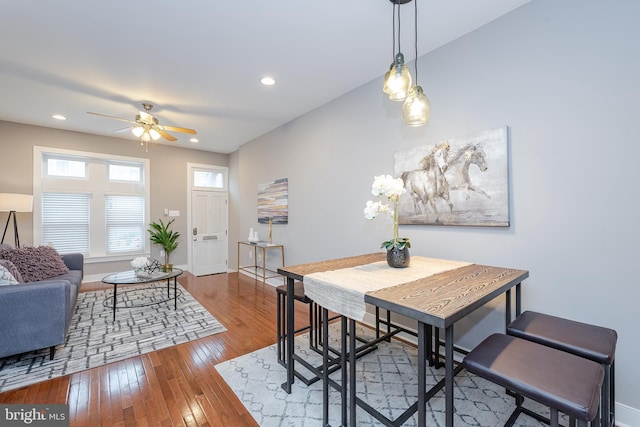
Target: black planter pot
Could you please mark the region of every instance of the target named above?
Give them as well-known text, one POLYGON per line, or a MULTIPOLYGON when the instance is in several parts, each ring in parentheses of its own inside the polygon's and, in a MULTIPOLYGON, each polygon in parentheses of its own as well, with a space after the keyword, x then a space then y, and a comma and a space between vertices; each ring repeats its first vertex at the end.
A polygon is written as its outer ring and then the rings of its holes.
POLYGON ((404 268, 410 266, 410 256, 409 249, 406 247, 401 250, 396 247, 392 247, 394 248, 387 250, 387 262, 390 267, 397 268, 404 268))

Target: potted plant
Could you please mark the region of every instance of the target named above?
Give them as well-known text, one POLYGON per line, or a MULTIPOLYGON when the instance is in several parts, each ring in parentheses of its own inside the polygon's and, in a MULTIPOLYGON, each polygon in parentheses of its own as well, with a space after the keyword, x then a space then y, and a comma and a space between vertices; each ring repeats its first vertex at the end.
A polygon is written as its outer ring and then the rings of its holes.
POLYGON ((172 271, 173 265, 169 263, 169 259, 170 253, 176 249, 178 245, 178 239, 180 236, 180 232, 175 232, 169 229, 170 225, 176 220, 171 220, 165 224, 160 218, 157 222, 152 222, 148 225, 151 227, 148 231, 150 234, 150 239, 153 243, 161 245, 165 254, 165 262, 163 266, 163 271, 172 271))
POLYGON ((394 229, 394 238, 382 243, 381 248, 387 249, 387 262, 390 267, 399 268, 409 267, 410 259, 409 249, 411 245, 409 238, 403 237, 398 237, 398 226, 399 196, 405 193, 404 183, 400 177, 395 179, 389 175, 381 175, 374 177, 372 188, 372 194, 377 197, 387 199, 392 205, 386 204, 379 201, 367 201, 366 206, 364 210, 365 218, 371 220, 380 214, 388 215, 393 219, 394 229))

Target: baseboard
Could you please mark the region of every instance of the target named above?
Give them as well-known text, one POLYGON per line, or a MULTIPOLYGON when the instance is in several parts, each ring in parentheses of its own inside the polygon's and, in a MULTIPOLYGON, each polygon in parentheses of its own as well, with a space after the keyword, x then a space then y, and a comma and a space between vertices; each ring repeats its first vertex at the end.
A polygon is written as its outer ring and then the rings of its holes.
MULTIPOLYGON (((264 283, 269 285, 275 287, 282 285, 286 283, 283 277, 274 277, 272 278, 267 278, 265 282, 264 283)), ((239 273, 256 280, 260 282, 262 282, 262 278, 261 276, 257 276, 254 274, 250 272, 241 269, 239 273)))
POLYGON ((640 426, 640 409, 635 408, 619 403, 615 403, 616 417, 616 426, 621 427, 627 427, 640 426))
MULTIPOLYGON (((615 403, 616 417, 616 427, 629 427, 640 426, 640 409, 634 408, 617 402, 615 403)), ((367 312, 362 322, 370 327, 375 328, 375 314, 367 312)), ((408 334, 401 333, 396 336, 405 341, 417 346, 417 338, 408 334)), ((462 356, 456 353, 453 358, 460 363, 462 360, 462 356)), ((410 328, 403 325, 406 329, 416 332, 413 328, 410 328)))

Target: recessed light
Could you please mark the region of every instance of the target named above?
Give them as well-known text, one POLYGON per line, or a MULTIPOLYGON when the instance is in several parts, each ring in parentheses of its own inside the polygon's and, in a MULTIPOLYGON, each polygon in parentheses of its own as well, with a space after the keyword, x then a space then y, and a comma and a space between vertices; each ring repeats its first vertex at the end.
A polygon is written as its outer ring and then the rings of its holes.
POLYGON ((274 85, 276 83, 274 78, 267 76, 264 77, 260 79, 262 80, 260 80, 263 85, 268 86, 274 85))
POLYGON ((195 143, 199 142, 200 141, 196 138, 192 138, 191 137, 190 142, 195 143))
POLYGON ((54 119, 59 120, 65 120, 68 119, 64 116, 60 114, 53 114, 50 116, 54 119))

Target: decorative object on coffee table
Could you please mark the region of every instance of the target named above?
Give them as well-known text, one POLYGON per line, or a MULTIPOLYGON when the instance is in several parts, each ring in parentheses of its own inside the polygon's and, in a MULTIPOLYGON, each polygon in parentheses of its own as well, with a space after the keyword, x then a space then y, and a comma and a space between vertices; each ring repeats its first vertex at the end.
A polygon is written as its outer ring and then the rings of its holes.
POLYGON ((392 206, 378 201, 368 201, 364 210, 365 218, 372 220, 380 214, 385 214, 393 218, 394 228, 394 238, 382 243, 381 248, 387 249, 387 262, 390 267, 399 268, 409 267, 410 259, 409 249, 411 245, 408 238, 402 238, 398 237, 398 205, 399 197, 406 192, 403 181, 399 178, 395 179, 389 175, 380 175, 375 177, 372 187, 372 194, 377 197, 386 199, 393 204, 392 206))
POLYGON ((148 230, 150 234, 150 238, 153 243, 161 245, 164 251, 165 257, 165 262, 163 266, 163 271, 172 271, 173 266, 169 261, 170 253, 174 251, 178 246, 178 239, 181 233, 170 230, 170 226, 175 220, 171 220, 165 224, 160 218, 157 222, 153 222, 148 225, 152 228, 148 230))

